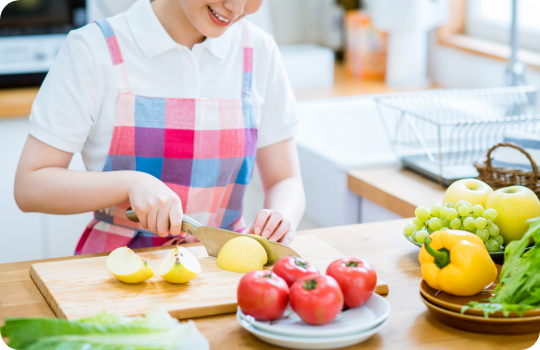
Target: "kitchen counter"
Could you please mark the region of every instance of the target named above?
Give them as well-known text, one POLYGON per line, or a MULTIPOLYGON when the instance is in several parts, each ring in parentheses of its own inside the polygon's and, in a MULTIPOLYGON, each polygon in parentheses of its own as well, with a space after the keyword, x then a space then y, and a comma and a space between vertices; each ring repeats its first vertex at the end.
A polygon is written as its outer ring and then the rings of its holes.
POLYGON ((0 119, 4 118, 21 117, 28 117, 30 113, 33 102, 38 92, 39 88, 35 87, 31 87, 27 88, 5 89, 0 89, 0 119))
MULTIPOLYGON (((366 259, 374 265, 380 278, 389 284, 390 292, 387 297, 392 307, 390 322, 384 329, 366 342, 348 349, 471 349, 479 350, 506 349, 524 350, 532 346, 538 338, 538 334, 510 336, 483 335, 456 330, 441 324, 431 318, 426 308, 419 298, 420 268, 417 258, 418 248, 404 240, 401 236, 402 227, 411 219, 401 219, 392 221, 301 231, 297 235, 313 234, 317 236, 347 256, 353 256, 366 259)), ((35 316, 54 317, 53 313, 29 276, 30 264, 38 262, 77 259, 91 256, 92 255, 4 264, 0 264, 0 323, 7 317, 35 316)), ((209 340, 212 349, 277 349, 258 340, 239 326, 234 314, 218 316, 200 318, 194 320, 200 330, 209 340)), ((171 249, 159 247, 145 250, 171 249)))
POLYGON ((295 95, 298 100, 305 100, 347 96, 352 96, 374 94, 388 93, 392 92, 403 91, 403 89, 397 89, 388 87, 383 81, 377 80, 360 80, 352 77, 345 72, 344 65, 336 61, 334 73, 334 86, 327 88, 305 89, 295 89, 295 95))
MULTIPOLYGON (((385 85, 383 81, 371 81, 367 80, 363 81, 353 78, 346 74, 342 64, 336 62, 334 74, 334 84, 332 88, 316 89, 299 89, 294 91, 298 100, 303 100, 343 96, 348 96, 373 94, 401 91, 397 89, 392 89, 385 85)), ((31 87, 27 88, 5 89, 0 89, 0 118, 28 117, 30 113, 33 101, 37 94, 39 89, 38 87, 31 87)))
POLYGON ((442 204, 446 188, 435 182, 413 172, 393 166, 389 167, 353 170, 348 172, 348 186, 349 190, 361 197, 366 198, 391 211, 403 217, 413 217, 416 207, 421 206, 430 207, 433 203, 438 203, 442 204))

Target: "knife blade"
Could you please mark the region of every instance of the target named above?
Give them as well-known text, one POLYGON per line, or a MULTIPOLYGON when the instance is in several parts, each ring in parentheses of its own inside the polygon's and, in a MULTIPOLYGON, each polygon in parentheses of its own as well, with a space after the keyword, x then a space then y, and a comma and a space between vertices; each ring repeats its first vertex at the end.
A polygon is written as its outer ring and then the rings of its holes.
MULTIPOLYGON (((191 235, 198 239, 204 246, 209 256, 217 257, 222 247, 230 240, 234 238, 247 236, 258 241, 262 245, 266 252, 268 257, 268 261, 266 265, 272 265, 278 260, 283 257, 290 256, 294 256, 301 257, 298 253, 291 248, 278 242, 271 241, 260 236, 252 234, 245 234, 202 225, 194 219, 184 214, 181 231, 191 235)), ((137 215, 130 207, 126 211, 126 216, 130 221, 139 222, 137 215)))

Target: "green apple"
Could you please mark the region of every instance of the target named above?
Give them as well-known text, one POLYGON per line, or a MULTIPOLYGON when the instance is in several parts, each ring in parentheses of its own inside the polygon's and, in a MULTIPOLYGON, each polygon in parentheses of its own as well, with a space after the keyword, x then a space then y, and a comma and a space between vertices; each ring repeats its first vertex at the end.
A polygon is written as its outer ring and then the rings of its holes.
POLYGON ((488 198, 494 190, 489 185, 482 181, 477 179, 463 179, 455 182, 449 186, 445 193, 443 203, 450 202, 454 204, 461 200, 468 202, 473 206, 478 204, 485 207, 487 198, 488 198))
POLYGON ((190 251, 183 247, 177 246, 167 254, 160 265, 159 270, 160 276, 170 283, 186 283, 195 278, 201 271, 201 265, 197 259, 190 251))
POLYGON ((513 186, 502 188, 495 191, 488 197, 486 204, 486 209, 491 208, 497 212, 497 217, 493 222, 500 228, 500 234, 504 239, 504 246, 512 241, 521 239, 525 232, 528 230, 529 226, 526 222, 526 220, 540 216, 540 201, 534 192, 527 187, 519 186, 513 186))

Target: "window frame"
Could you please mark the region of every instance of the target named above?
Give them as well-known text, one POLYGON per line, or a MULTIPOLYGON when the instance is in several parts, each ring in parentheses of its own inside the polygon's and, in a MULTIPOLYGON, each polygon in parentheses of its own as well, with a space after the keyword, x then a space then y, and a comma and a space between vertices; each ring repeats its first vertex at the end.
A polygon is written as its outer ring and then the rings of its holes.
MULTIPOLYGON (((509 19, 508 23, 502 23, 498 21, 490 20, 482 17, 481 10, 483 1, 494 1, 492 0, 469 0, 467 4, 465 26, 465 33, 470 36, 492 41, 508 45, 510 40, 511 0, 500 0, 508 2, 508 15, 509 19)), ((540 30, 536 30, 532 28, 520 26, 518 21, 518 42, 520 48, 540 52, 540 30)), ((534 5, 531 5, 530 0, 520 0, 519 7, 525 4, 536 9, 534 5)), ((540 19, 540 6, 538 9, 540 19)))
MULTIPOLYGON (((510 55, 510 49, 508 44, 503 44, 490 40, 476 37, 466 34, 466 28, 467 6, 470 0, 448 0, 450 7, 450 21, 437 29, 437 42, 439 45, 500 61, 507 62, 510 55)), ((528 69, 534 70, 540 72, 540 52, 532 50, 520 49, 518 52, 518 60, 526 64, 528 69)))

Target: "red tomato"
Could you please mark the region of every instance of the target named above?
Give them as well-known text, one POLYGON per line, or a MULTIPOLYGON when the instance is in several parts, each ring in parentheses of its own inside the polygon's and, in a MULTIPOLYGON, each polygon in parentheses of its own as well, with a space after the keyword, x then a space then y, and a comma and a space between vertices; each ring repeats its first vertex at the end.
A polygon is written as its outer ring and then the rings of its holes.
POLYGON ((286 282, 282 278, 268 270, 251 271, 243 276, 238 286, 237 293, 238 304, 244 314, 252 316, 260 320, 271 320, 279 318, 284 312, 287 306, 289 297, 289 289, 286 282))
POLYGON ((376 273, 370 263, 363 259, 351 258, 342 258, 331 263, 326 270, 326 274, 333 277, 339 285, 343 293, 345 306, 352 308, 363 305, 372 295, 376 289, 377 279, 376 273))
POLYGON ((296 281, 291 288, 290 297, 291 308, 301 317, 304 322, 314 325, 323 325, 333 320, 343 307, 343 294, 338 284, 334 278, 330 276, 325 276, 318 274, 313 274, 301 278, 296 281))
POLYGON ((279 259, 275 264, 273 268, 273 272, 282 278, 286 281, 290 288, 297 279, 314 273, 319 274, 319 271, 315 265, 300 258, 294 256, 290 256, 279 259))

